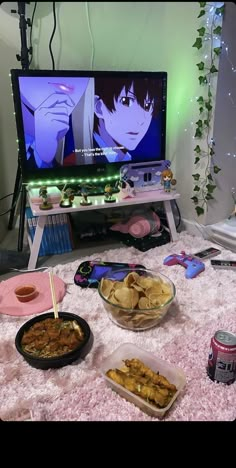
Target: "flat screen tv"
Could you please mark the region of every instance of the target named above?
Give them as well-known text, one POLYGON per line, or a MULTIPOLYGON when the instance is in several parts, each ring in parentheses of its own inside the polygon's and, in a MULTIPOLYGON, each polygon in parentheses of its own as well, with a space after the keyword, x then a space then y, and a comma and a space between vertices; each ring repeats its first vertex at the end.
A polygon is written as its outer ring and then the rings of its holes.
POLYGON ((167 72, 69 71, 35 70, 27 70, 13 69, 11 75, 19 149, 19 158, 24 185, 37 181, 59 185, 68 180, 77 182, 118 178, 121 165, 129 163, 150 163, 165 159, 166 120, 167 72))

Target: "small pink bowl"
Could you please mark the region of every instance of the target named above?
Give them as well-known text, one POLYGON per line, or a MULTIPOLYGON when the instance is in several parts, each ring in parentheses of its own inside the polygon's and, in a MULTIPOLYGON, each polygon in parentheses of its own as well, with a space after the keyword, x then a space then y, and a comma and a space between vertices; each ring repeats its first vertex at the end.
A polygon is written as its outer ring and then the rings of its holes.
POLYGON ((20 286, 15 289, 14 292, 17 298, 20 302, 28 302, 32 300, 37 297, 38 293, 38 292, 35 285, 31 284, 26 284, 21 286, 20 286))

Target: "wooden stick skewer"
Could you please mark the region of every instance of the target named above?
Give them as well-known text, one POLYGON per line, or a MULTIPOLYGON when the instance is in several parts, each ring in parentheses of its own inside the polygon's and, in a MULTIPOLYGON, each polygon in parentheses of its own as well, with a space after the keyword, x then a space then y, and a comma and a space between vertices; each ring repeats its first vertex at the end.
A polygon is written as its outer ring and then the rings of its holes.
POLYGON ((50 270, 49 273, 50 285, 52 298, 53 306, 54 317, 55 319, 59 317, 58 314, 58 307, 56 299, 54 283, 53 276, 53 274, 50 270))

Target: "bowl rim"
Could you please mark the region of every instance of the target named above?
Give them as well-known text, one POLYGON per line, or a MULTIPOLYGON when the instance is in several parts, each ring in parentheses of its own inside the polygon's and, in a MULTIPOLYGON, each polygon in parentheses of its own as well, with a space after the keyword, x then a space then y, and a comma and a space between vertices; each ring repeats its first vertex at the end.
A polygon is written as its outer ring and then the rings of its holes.
POLYGON ((35 356, 23 350, 21 345, 21 341, 24 331, 27 331, 33 324, 41 321, 47 318, 54 318, 54 312, 47 312, 47 313, 36 316, 26 322, 21 326, 16 335, 15 340, 15 345, 19 353, 26 359, 30 359, 36 362, 55 362, 61 359, 65 359, 71 357, 76 353, 83 347, 86 345, 89 340, 91 334, 91 330, 86 320, 79 316, 75 314, 68 312, 58 312, 59 318, 63 318, 69 315, 72 320, 76 320, 82 328, 85 333, 85 338, 77 347, 70 351, 66 353, 57 356, 49 357, 41 357, 35 356))
POLYGON ((141 271, 148 273, 149 272, 153 274, 154 272, 158 276, 162 277, 168 281, 171 285, 173 290, 173 293, 171 297, 168 301, 163 304, 159 305, 161 306, 156 306, 152 308, 140 309, 131 308, 123 307, 118 304, 115 304, 105 298, 101 291, 101 284, 103 279, 106 279, 106 276, 102 277, 98 285, 98 292, 101 298, 109 305, 116 308, 120 309, 124 311, 135 311, 135 313, 141 313, 143 312, 148 313, 155 310, 161 310, 167 306, 172 303, 176 295, 176 289, 175 285, 172 280, 165 275, 161 273, 151 269, 142 268, 138 268, 134 270, 131 268, 121 268, 123 269, 116 270, 115 273, 122 271, 138 272, 141 271))

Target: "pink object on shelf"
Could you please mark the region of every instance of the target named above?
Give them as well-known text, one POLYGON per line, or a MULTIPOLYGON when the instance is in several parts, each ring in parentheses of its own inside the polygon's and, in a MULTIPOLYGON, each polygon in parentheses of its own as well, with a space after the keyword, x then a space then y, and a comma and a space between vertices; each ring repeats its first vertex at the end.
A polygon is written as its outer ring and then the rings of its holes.
POLYGON ((160 229, 161 224, 159 216, 154 212, 148 213, 146 217, 137 215, 130 218, 130 220, 126 223, 118 223, 114 225, 109 229, 121 232, 125 234, 129 234, 137 238, 141 238, 147 235, 151 235, 157 233, 160 229))
MULTIPOLYGON (((52 308, 53 307, 50 287, 49 274, 45 272, 34 272, 32 273, 26 273, 18 275, 0 283, 0 313, 3 314, 15 316, 25 316, 32 315, 44 312, 52 308), (15 289, 26 284, 33 284, 37 287, 38 295, 29 302, 23 303, 19 302, 15 294, 15 289)), ((66 292, 66 285, 58 276, 54 276, 55 291, 57 303, 61 302, 66 292)))

